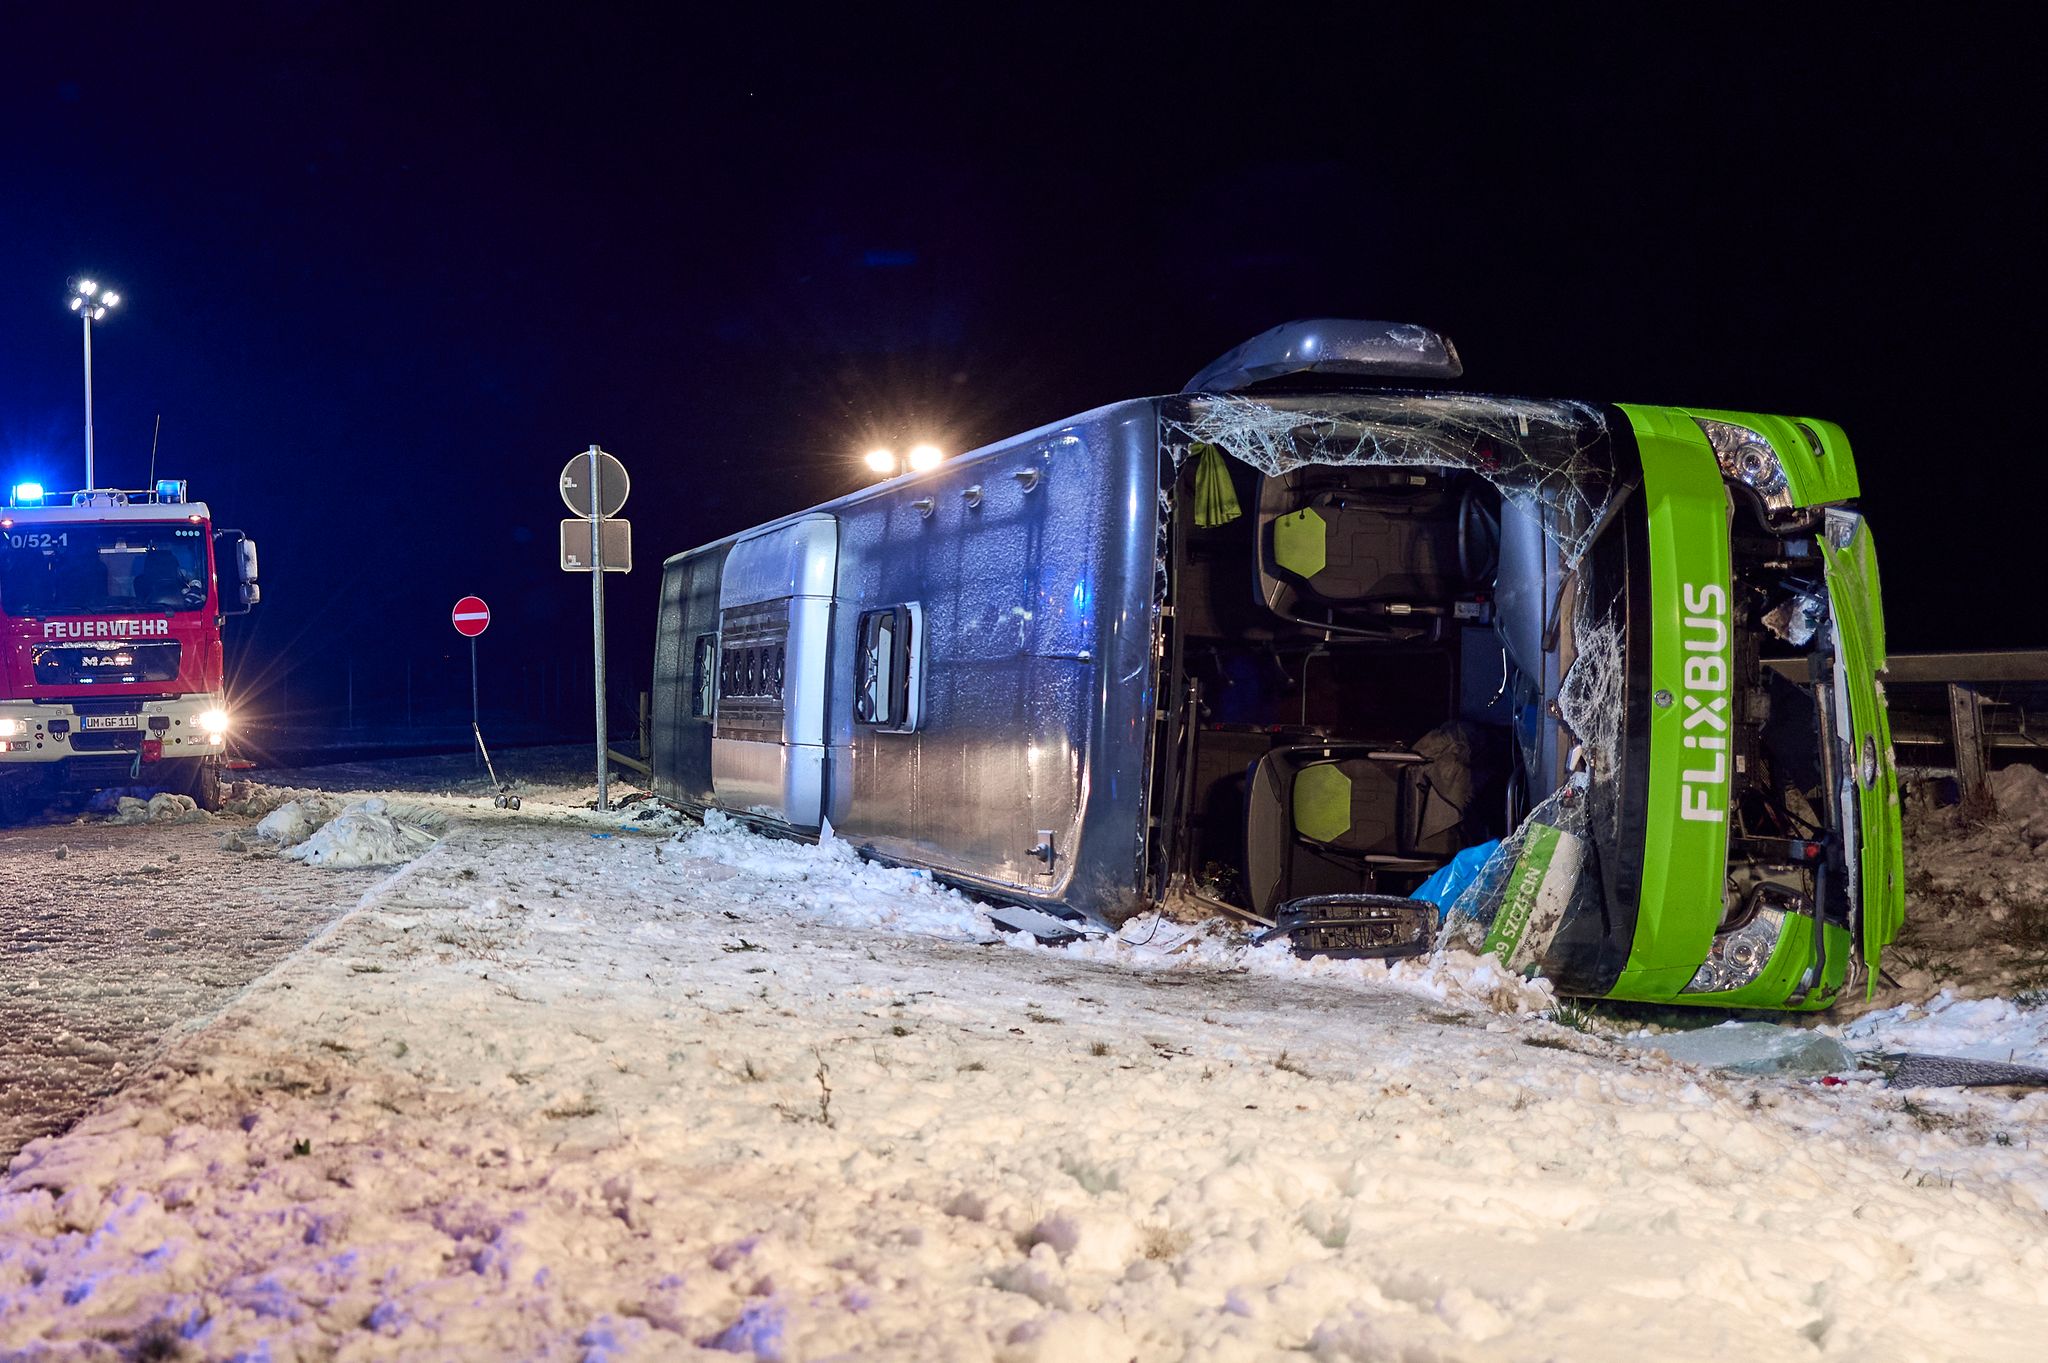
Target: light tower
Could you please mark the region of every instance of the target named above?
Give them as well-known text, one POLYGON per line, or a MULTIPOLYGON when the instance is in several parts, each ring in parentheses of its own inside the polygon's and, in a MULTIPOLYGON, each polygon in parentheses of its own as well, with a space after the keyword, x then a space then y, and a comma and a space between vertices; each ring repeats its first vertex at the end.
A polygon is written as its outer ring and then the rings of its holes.
POLYGON ((81 316, 83 328, 85 423, 86 488, 95 488, 92 406, 92 331, 94 322, 104 319, 108 311, 120 303, 122 297, 111 289, 105 289, 91 278, 81 277, 73 281, 70 309, 81 316))

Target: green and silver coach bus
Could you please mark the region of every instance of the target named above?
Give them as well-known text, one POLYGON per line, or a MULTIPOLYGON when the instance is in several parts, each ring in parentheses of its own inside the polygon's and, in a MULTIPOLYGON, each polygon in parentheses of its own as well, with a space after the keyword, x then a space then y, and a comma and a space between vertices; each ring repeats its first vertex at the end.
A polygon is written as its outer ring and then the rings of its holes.
POLYGON ((1224 355, 1175 395, 1113 403, 668 559, 657 635, 653 772, 664 797, 804 837, 826 825, 873 857, 920 867, 1029 916, 1115 926, 1152 907, 1223 912, 1294 933, 1297 949, 1391 955, 1457 939, 1583 997, 1814 1009, 1870 978, 1904 917, 1897 785, 1880 682, 1885 654, 1877 568, 1847 437, 1830 421, 1740 412, 1488 396, 1451 388, 1462 369, 1449 340, 1420 326, 1325 320, 1279 326, 1224 355))

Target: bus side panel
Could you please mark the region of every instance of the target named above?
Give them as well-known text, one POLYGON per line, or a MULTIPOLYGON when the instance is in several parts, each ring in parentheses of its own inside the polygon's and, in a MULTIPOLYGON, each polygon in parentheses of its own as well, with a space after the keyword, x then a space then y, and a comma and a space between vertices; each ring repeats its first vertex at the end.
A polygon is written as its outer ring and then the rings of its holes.
POLYGON ((1089 422, 960 460, 844 510, 830 715, 835 755, 847 755, 833 781, 835 829, 887 857, 930 866, 973 887, 1114 920, 1135 909, 1143 895, 1145 795, 1152 699, 1152 600, 1157 519, 1156 412, 1144 402, 1119 405, 1089 422), (853 722, 863 613, 911 603, 921 611, 919 724, 896 733, 853 722))
POLYGON ((669 560, 664 566, 658 619, 651 707, 653 787, 664 798, 700 807, 712 803, 711 743, 716 682, 719 584, 728 547, 721 545, 669 560), (699 678, 699 667, 709 667, 709 678, 699 678))

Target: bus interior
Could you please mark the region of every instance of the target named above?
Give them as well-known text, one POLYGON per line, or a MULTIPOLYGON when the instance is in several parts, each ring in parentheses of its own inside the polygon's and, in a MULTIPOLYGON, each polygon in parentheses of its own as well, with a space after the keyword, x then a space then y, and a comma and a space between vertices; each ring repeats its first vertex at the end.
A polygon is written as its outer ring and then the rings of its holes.
POLYGON ((1530 767, 1545 760, 1538 719, 1569 653, 1541 634, 1569 590, 1534 517, 1518 513, 1483 475, 1465 468, 1312 463, 1270 475, 1214 446, 1198 446, 1175 472, 1169 538, 1169 641, 1162 685, 1172 746, 1163 768, 1171 833, 1163 867, 1168 891, 1266 923, 1287 900, 1326 894, 1406 895, 1461 849, 1503 836, 1556 783, 1533 781, 1530 767), (1502 629, 1503 554, 1526 571, 1508 586, 1506 605, 1536 628, 1502 629))

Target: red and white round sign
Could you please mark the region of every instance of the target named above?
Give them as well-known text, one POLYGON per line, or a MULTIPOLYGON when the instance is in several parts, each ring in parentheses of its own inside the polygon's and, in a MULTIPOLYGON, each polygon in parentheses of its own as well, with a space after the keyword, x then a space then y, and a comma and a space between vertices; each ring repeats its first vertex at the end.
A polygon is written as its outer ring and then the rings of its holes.
POLYGON ((457 632, 465 637, 474 638, 484 633, 490 623, 490 609, 482 599, 475 596, 465 596, 456 603, 452 612, 452 623, 457 632))

